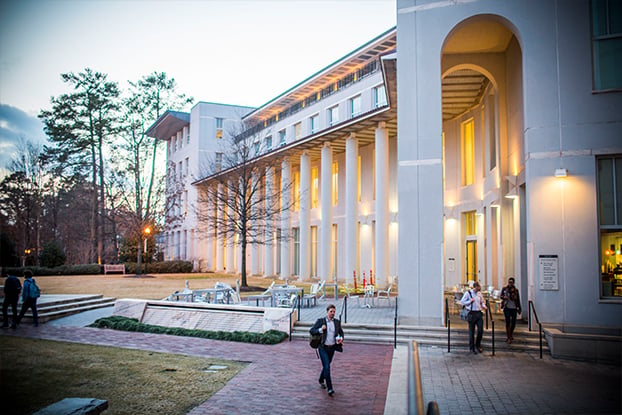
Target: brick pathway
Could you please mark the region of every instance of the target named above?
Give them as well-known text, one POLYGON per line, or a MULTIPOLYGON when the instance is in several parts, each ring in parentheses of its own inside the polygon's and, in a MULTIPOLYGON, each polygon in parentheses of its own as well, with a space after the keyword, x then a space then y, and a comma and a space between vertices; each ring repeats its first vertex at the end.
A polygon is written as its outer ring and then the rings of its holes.
POLYGON ((322 365, 306 341, 287 341, 271 346, 141 333, 133 333, 82 327, 64 327, 43 325, 36 328, 23 324, 17 331, 3 330, 1 335, 17 335, 27 337, 184 354, 250 362, 248 366, 212 397, 194 409, 189 414, 290 414, 294 413, 317 414, 382 414, 384 410, 393 352, 391 345, 344 344, 344 353, 337 353, 331 366, 336 394, 332 398, 316 383, 322 365))

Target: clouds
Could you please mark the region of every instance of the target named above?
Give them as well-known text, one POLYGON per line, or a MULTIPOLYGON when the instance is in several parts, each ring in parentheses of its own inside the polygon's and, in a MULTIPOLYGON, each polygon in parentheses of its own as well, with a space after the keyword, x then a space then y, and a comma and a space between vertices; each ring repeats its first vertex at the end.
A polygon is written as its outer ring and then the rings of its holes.
POLYGON ((4 104, 0 104, 0 169, 6 168, 10 163, 17 150, 17 145, 22 138, 35 143, 42 143, 46 142, 46 137, 43 128, 42 122, 35 116, 30 115, 23 111, 15 107, 4 104))

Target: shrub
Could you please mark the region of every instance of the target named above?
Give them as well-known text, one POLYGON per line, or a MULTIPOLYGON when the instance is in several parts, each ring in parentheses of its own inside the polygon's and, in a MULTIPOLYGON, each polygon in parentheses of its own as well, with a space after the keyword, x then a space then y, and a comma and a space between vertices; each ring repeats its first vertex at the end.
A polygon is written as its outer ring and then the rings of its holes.
POLYGON ((275 330, 270 330, 263 333, 245 332, 235 331, 231 332, 223 331, 209 331, 150 325, 139 323, 138 320, 120 316, 109 316, 111 317, 100 318, 93 323, 88 327, 104 328, 125 331, 172 335, 210 339, 241 342, 264 344, 275 344, 279 343, 288 337, 287 333, 275 330))
MULTIPOLYGON (((165 261, 161 262, 151 262, 147 264, 143 263, 141 265, 141 273, 188 273, 192 272, 192 263, 188 261, 165 261)), ((125 264, 126 268, 126 273, 135 274, 136 272, 136 263, 130 262, 125 264)))
POLYGON ((64 264, 66 260, 66 256, 62 249, 62 248, 58 241, 54 240, 51 240, 45 243, 39 256, 39 262, 42 267, 47 267, 52 268, 60 266, 64 264))

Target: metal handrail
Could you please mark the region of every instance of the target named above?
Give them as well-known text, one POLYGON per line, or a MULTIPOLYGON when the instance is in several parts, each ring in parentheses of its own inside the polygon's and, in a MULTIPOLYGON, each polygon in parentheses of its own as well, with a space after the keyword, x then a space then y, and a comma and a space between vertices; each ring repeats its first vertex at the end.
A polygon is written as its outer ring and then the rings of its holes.
POLYGON ((291 343, 292 337, 292 316, 293 312, 297 309, 298 313, 297 317, 297 321, 299 321, 300 311, 300 295, 297 295, 296 298, 293 303, 289 313, 289 340, 291 343))
MULTIPOLYGON (((407 411, 409 415, 424 415, 424 400, 422 383, 419 356, 417 342, 413 340, 409 347, 408 378, 407 386, 408 388, 408 409, 407 411)), ((429 401, 427 415, 436 415, 440 413, 436 401, 429 401)))
POLYGON ((492 354, 494 357, 495 353, 495 331, 494 320, 490 306, 489 300, 486 300, 486 329, 488 329, 488 316, 490 316, 491 325, 492 331, 492 354))
POLYGON ((450 353, 450 338, 451 322, 449 316, 448 298, 445 298, 445 306, 446 310, 445 319, 445 325, 447 328, 447 352, 450 353))
POLYGON ((345 295, 344 297, 344 301, 342 305, 341 311, 339 317, 340 321, 343 321, 343 323, 347 323, 347 307, 348 295, 345 295), (345 316, 343 320, 342 317, 342 316, 345 316))
POLYGON ((398 313, 398 298, 396 295, 395 300, 395 305, 394 324, 394 350, 397 346, 397 333, 398 313))
POLYGON ((528 328, 531 332, 532 328, 531 320, 532 310, 535 317, 537 323, 539 327, 539 347, 540 359, 544 358, 543 357, 543 338, 542 325, 539 321, 535 307, 535 306, 532 300, 529 300, 528 303, 529 310, 528 311, 528 328))

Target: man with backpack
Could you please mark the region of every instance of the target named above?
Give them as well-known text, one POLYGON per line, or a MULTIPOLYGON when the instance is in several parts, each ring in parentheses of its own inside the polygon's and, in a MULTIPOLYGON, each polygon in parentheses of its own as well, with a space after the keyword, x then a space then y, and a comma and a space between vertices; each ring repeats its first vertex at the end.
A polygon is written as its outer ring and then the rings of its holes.
POLYGON ((327 316, 324 318, 319 318, 310 329, 310 334, 321 334, 321 340, 318 347, 319 356, 322 363, 322 370, 319 379, 320 386, 324 389, 328 388, 328 394, 332 397, 334 393, 330 371, 330 365, 334 356, 335 351, 343 352, 343 340, 344 334, 339 320, 334 318, 336 309, 334 304, 329 304, 326 308, 327 316))
POLYGON ((2 270, 2 278, 4 278, 4 299, 2 309, 3 319, 3 323, 2 327, 5 328, 9 326, 8 321, 8 307, 11 306, 12 310, 12 322, 11 326, 14 327, 17 319, 17 305, 22 287, 19 278, 13 275, 9 275, 5 270, 2 270))
POLYGON ((30 270, 25 270, 24 273, 25 280, 24 280, 22 296, 22 307, 16 322, 12 326, 12 328, 16 328, 19 323, 28 309, 28 308, 32 308, 33 321, 34 327, 38 326, 38 315, 36 302, 38 297, 40 296, 40 290, 35 281, 30 270))

